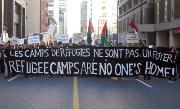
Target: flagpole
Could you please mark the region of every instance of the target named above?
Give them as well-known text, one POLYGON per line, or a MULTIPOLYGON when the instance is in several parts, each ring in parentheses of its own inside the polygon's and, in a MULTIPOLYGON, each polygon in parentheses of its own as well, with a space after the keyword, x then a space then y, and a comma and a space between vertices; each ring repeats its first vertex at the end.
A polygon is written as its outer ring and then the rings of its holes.
POLYGON ((138 35, 142 41, 143 45, 146 46, 141 34, 138 32, 137 31, 138 35))
POLYGON ((135 21, 133 20, 131 20, 131 22, 129 24, 131 27, 135 32, 136 33, 137 33, 140 38, 141 39, 144 46, 146 46, 140 33, 139 34, 139 30, 137 26, 136 25, 135 21))

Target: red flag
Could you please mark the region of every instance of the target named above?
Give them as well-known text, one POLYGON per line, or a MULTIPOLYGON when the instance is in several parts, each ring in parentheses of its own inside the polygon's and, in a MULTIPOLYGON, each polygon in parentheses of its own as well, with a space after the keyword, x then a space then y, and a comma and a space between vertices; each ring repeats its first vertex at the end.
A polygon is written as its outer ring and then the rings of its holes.
POLYGON ((94 30, 91 19, 89 21, 88 31, 94 32, 94 30))
POLYGON ((106 21, 103 27, 102 33, 102 37, 103 36, 107 37, 108 36, 107 23, 106 21))
POLYGON ((107 21, 104 25, 101 36, 101 43, 102 43, 104 47, 111 47, 111 45, 107 39, 108 35, 107 25, 107 21))
POLYGON ((134 22, 133 18, 129 24, 131 27, 132 28, 137 32, 139 32, 139 30, 136 25, 135 20, 134 22))
POLYGON ((91 36, 94 31, 94 30, 91 19, 89 21, 88 31, 87 36, 87 40, 88 44, 91 44, 92 40, 91 36))

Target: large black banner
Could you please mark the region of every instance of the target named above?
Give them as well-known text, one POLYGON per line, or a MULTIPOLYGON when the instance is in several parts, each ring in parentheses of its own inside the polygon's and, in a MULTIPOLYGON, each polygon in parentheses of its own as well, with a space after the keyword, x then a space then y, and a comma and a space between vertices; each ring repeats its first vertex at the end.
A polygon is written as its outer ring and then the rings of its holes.
POLYGON ((86 76, 98 76, 102 77, 113 76, 117 77, 132 76, 149 74, 153 76, 162 77, 175 76, 175 54, 163 51, 159 51, 154 49, 144 48, 95 48, 87 47, 85 48, 62 48, 40 49, 28 49, 24 50, 16 49, 6 50, 5 53, 7 57, 6 60, 9 72, 14 73, 37 74, 43 74, 62 75, 71 76, 75 75, 86 76))

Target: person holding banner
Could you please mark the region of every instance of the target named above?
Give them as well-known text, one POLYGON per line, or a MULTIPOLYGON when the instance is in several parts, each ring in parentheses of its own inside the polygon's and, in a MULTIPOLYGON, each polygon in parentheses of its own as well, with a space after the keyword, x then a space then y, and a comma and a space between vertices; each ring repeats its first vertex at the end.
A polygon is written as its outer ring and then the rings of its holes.
POLYGON ((10 77, 10 72, 9 74, 7 64, 6 60, 7 56, 5 55, 5 51, 3 49, 4 62, 4 76, 6 79, 9 75, 10 77))
POLYGON ((4 49, 2 44, 1 46, 0 44, 0 72, 3 73, 4 73, 4 56, 3 49, 4 49))
POLYGON ((62 42, 58 42, 58 48, 62 48, 63 47, 63 43, 62 42))
POLYGON ((176 69, 178 76, 179 79, 180 77, 180 48, 177 48, 176 61, 176 69))
MULTIPOLYGON (((172 74, 169 75, 169 78, 167 79, 176 81, 177 78, 177 70, 176 71, 175 73, 176 73, 176 75, 174 77, 172 76, 172 74), (173 78, 172 78, 173 77, 173 78)), ((172 47, 169 49, 169 52, 175 53, 176 54, 176 50, 175 47, 172 47)), ((177 69, 177 68, 176 68, 177 69)))

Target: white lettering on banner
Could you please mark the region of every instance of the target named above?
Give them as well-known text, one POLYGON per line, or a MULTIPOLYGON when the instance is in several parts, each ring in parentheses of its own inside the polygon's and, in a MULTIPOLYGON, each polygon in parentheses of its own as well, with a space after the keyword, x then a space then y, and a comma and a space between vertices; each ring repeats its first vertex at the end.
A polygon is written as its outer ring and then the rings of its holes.
POLYGON ((48 57, 49 56, 48 49, 35 49, 33 50, 24 50, 26 51, 18 50, 14 50, 14 52, 10 51, 10 56, 15 57, 24 57, 22 56, 27 57, 48 57))
POLYGON ((163 77, 166 77, 171 74, 173 77, 175 73, 173 72, 175 72, 175 68, 161 67, 152 62, 148 62, 147 60, 146 65, 145 74, 149 74, 157 76, 159 76, 159 75, 163 77))
POLYGON ((140 63, 131 63, 121 64, 117 63, 115 66, 115 73, 117 76, 121 76, 128 75, 133 76, 134 74, 138 74, 137 75, 141 73, 140 71, 141 71, 140 67, 143 65, 140 63))
POLYGON ((108 63, 107 66, 107 75, 111 75, 112 73, 112 67, 111 63, 108 63))
POLYGON ((87 63, 87 74, 90 74, 88 73, 93 71, 90 69, 92 69, 92 65, 89 63, 87 63))
POLYGON ((103 57, 103 49, 94 49, 94 57, 103 57))
POLYGON ((125 57, 128 58, 140 57, 139 56, 139 49, 126 49, 126 53, 125 57))
POLYGON ((44 66, 43 64, 44 68, 43 73, 46 74, 48 74, 48 71, 47 71, 49 67, 49 65, 48 67, 49 62, 44 62, 44 66))
POLYGON ((38 73, 43 74, 44 72, 43 73, 43 69, 42 65, 43 67, 43 62, 38 62, 38 67, 39 65, 38 69, 38 73))
POLYGON ((9 61, 8 64, 9 62, 10 72, 12 72, 13 70, 17 72, 14 64, 15 64, 14 61, 9 61))
POLYGON ((77 66, 79 65, 79 62, 75 62, 74 64, 74 68, 78 71, 74 71, 74 74, 78 75, 80 72, 77 66))
POLYGON ((35 74, 39 73, 38 72, 37 67, 37 63, 36 62, 32 62, 31 65, 32 69, 31 67, 32 71, 32 73, 35 74))
POLYGON ((106 68, 106 63, 99 63, 99 74, 101 75, 103 75, 101 74, 106 75, 106 71, 107 67, 106 68), (104 64, 104 65, 103 66, 103 64, 104 64))
POLYGON ((142 53, 143 57, 151 58, 156 60, 160 60, 161 61, 174 63, 172 54, 159 52, 155 50, 149 49, 142 49, 142 53))
POLYGON ((91 74, 94 75, 98 75, 97 68, 98 67, 94 67, 98 64, 93 62, 92 65, 92 70, 91 74))
POLYGON ((76 57, 74 56, 83 57, 89 57, 90 55, 90 49, 89 48, 85 49, 84 48, 74 49, 69 48, 65 49, 64 48, 61 48, 57 49, 52 49, 51 52, 51 56, 66 57, 76 57))
POLYGON ((26 61, 24 60, 16 60, 14 61, 8 61, 10 72, 13 72, 14 71, 18 73, 23 73, 24 72, 23 69, 25 67, 23 63, 26 61))
POLYGON ((87 71, 86 66, 84 61, 82 64, 81 70, 81 74, 87 74, 87 71))
POLYGON ((122 58, 124 50, 125 49, 105 49, 105 54, 104 52, 105 56, 105 57, 118 58, 122 58))
MULTIPOLYGON (((118 63, 114 66, 110 63, 99 63, 91 62, 93 63, 84 62, 81 64, 78 62, 50 62, 52 63, 46 62, 28 62, 24 60, 16 60, 14 61, 8 61, 10 72, 14 72, 21 73, 26 72, 30 74, 49 74, 48 70, 49 70, 50 70, 50 73, 53 74, 59 74, 63 75, 67 73, 67 75, 75 74, 76 75, 82 74, 89 75, 89 74, 94 75, 100 75, 109 76, 113 74, 113 70, 114 72, 115 70, 114 74, 117 76, 130 76, 137 75, 141 73, 141 68, 142 64, 140 63, 130 63, 122 64, 118 63), (24 66, 25 64, 26 66, 26 67, 24 66), (49 65, 49 69, 48 69, 48 67, 49 65), (26 69, 23 68, 25 67, 26 69)), ((172 76, 174 76, 175 68, 161 67, 152 62, 146 62, 145 73, 146 74, 148 74, 158 76, 166 77, 172 73, 172 76)))
POLYGON ((159 77, 167 77, 170 75, 175 76, 175 69, 174 60, 175 56, 171 53, 165 53, 161 51, 150 49, 124 48, 126 49, 120 48, 121 49, 111 48, 98 48, 100 49, 94 48, 56 48, 54 49, 42 49, 20 50, 7 50, 8 52, 6 60, 10 72, 20 73, 35 74, 51 74, 58 75, 56 74, 63 75, 76 75, 99 76, 131 76, 143 74, 148 74, 159 77))
MULTIPOLYGON (((53 71, 53 65, 57 65, 55 64, 57 63, 53 62, 50 64, 50 68, 51 74, 55 74, 57 73, 53 71)), ((58 67, 57 66, 57 68, 58 68, 58 67)))

